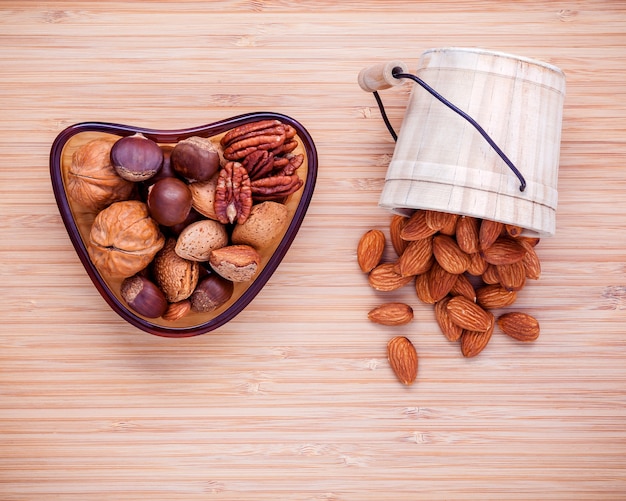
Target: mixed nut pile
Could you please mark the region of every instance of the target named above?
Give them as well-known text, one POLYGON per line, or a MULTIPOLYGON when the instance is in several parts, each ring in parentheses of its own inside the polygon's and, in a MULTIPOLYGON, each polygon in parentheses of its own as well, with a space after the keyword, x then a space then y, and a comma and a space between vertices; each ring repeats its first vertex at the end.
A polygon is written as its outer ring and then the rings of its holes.
POLYGON ((143 317, 175 321, 192 312, 210 312, 225 304, 233 295, 236 283, 252 281, 260 269, 263 252, 271 247, 282 235, 289 222, 286 199, 304 185, 297 172, 304 160, 303 155, 294 153, 298 145, 295 128, 278 120, 260 120, 233 128, 219 139, 194 136, 183 139, 173 145, 161 145, 140 134, 124 137, 104 137, 89 141, 75 150, 66 177, 66 190, 70 199, 80 210, 94 216, 86 246, 90 258, 104 278, 120 281, 120 295, 130 308, 143 317))
MULTIPOLYGON (((541 272, 540 261, 534 249, 540 238, 522 236, 520 227, 483 219, 430 210, 417 210, 409 217, 393 215, 389 230, 392 245, 398 257, 394 262, 381 262, 386 243, 385 233, 377 229, 370 230, 361 237, 357 249, 357 259, 361 270, 368 275, 369 285, 379 291, 393 291, 413 282, 418 297, 422 302, 433 305, 436 320, 444 336, 451 342, 459 342, 462 356, 474 357, 484 349, 490 340, 497 324, 501 331, 515 339, 524 342, 534 341, 540 334, 539 322, 532 316, 522 312, 508 312, 495 317, 491 310, 511 306, 528 279, 537 280, 541 272)), ((388 342, 388 359, 398 378, 405 384, 410 384, 416 379, 418 362, 415 346, 405 336, 396 336, 388 342)), ((413 309, 406 303, 390 302, 373 309, 368 314, 370 321, 389 326, 405 325, 413 320, 413 309)))

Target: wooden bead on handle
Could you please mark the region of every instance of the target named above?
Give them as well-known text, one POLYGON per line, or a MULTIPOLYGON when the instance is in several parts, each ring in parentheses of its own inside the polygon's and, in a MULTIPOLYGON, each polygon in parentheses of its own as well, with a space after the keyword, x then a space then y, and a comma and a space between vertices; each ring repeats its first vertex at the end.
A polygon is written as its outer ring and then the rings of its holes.
POLYGON ((393 69, 397 67, 400 68, 402 73, 408 73, 408 66, 403 61, 391 61, 384 63, 380 63, 364 69, 360 71, 358 78, 358 82, 361 88, 367 92, 372 92, 389 88, 403 83, 406 80, 395 78, 392 73, 393 69))

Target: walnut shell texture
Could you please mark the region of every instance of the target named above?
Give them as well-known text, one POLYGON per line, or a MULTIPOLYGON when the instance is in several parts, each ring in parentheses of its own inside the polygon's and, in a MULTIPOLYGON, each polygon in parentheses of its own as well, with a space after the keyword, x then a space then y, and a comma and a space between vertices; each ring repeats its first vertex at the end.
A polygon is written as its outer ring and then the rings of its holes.
POLYGON ((126 180, 119 176, 111 163, 110 154, 112 147, 115 142, 115 138, 99 138, 86 143, 76 150, 73 155, 71 165, 67 173, 67 191, 70 198, 86 208, 96 212, 101 210, 113 203, 129 199, 134 188, 134 183, 126 180))
POLYGON ((127 277, 131 276, 147 267, 157 253, 164 245, 165 239, 161 232, 157 223, 149 216, 146 204, 139 201, 123 201, 113 203, 97 215, 91 228, 88 245, 88 253, 95 266, 102 274, 112 277, 127 277))

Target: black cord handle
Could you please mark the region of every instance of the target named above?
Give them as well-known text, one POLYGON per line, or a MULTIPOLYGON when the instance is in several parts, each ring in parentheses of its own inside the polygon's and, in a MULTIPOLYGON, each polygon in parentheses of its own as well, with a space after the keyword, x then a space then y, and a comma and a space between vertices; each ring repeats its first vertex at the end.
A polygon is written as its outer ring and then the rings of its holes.
MULTIPOLYGON (((458 114, 472 125, 496 152, 512 171, 520 181, 520 191, 523 192, 526 187, 526 181, 521 173, 512 162, 487 133, 472 117, 449 101, 417 76, 407 73, 403 73, 401 67, 395 67, 392 71, 392 76, 399 79, 407 78, 412 80, 417 83, 434 97, 446 106, 458 114)), ((394 140, 397 141, 397 135, 392 126, 387 116, 381 98, 376 90, 373 94, 378 105, 384 122, 394 140)))

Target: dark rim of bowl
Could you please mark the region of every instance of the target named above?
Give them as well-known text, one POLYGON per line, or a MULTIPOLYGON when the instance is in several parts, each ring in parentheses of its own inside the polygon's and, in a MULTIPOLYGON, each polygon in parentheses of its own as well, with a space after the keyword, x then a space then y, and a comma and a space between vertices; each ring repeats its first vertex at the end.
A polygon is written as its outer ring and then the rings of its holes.
POLYGON ((57 136, 52 145, 50 155, 50 174, 55 199, 70 239, 86 271, 100 294, 114 311, 125 320, 134 326, 151 334, 167 337, 188 337, 203 334, 216 329, 228 322, 241 312, 252 300, 267 282, 280 263, 290 247, 301 225, 311 200, 316 182, 318 161, 316 148, 312 138, 306 129, 298 122, 289 116, 272 112, 254 112, 240 115, 216 122, 191 128, 175 130, 160 130, 103 122, 81 122, 68 127, 57 136), (114 134, 120 136, 127 136, 139 133, 159 143, 172 143, 196 135, 215 136, 235 127, 251 122, 266 119, 275 119, 294 127, 303 144, 308 164, 308 170, 301 198, 285 235, 266 265, 248 289, 227 309, 209 321, 196 326, 184 327, 165 327, 135 315, 111 292, 91 261, 71 212, 62 177, 61 157, 65 144, 76 134, 84 132, 97 132, 114 134))

